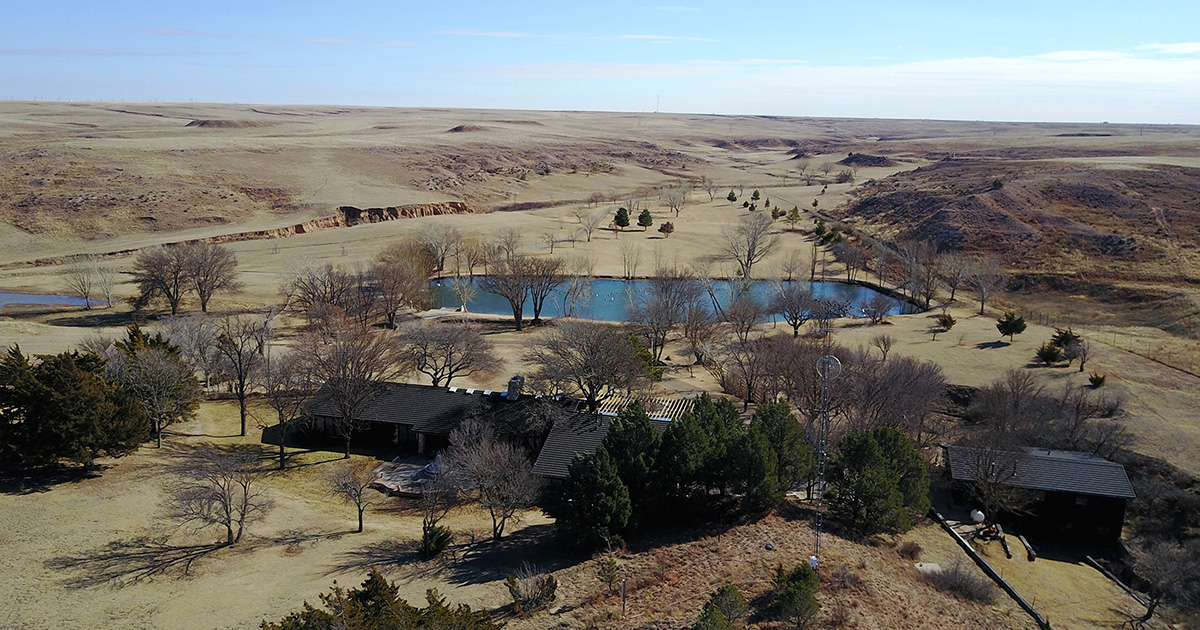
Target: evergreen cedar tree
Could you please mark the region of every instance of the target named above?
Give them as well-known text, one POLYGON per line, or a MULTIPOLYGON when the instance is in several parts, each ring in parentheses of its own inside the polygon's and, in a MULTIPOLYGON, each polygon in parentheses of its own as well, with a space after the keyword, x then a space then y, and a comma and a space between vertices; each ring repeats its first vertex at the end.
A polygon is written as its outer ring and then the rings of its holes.
POLYGON ((829 481, 832 487, 828 497, 830 517, 861 537, 887 532, 903 532, 910 528, 913 514, 922 515, 929 507, 929 482, 924 461, 905 435, 896 428, 881 427, 870 431, 853 430, 840 440, 833 455, 829 481))
POLYGON ((119 457, 129 454, 150 437, 149 425, 138 401, 129 392, 103 379, 104 360, 93 354, 66 352, 55 355, 39 355, 33 363, 14 344, 0 364, 0 405, 5 411, 0 417, 0 467, 23 468, 57 464, 64 461, 90 468, 99 456, 119 457))
POLYGON ((1026 328, 1026 323, 1023 316, 1018 316, 1012 312, 1006 312, 1004 317, 997 321, 997 329, 1002 336, 1008 336, 1011 344, 1015 335, 1023 332, 1026 328))
POLYGON ((614 224, 619 228, 624 229, 630 225, 630 219, 628 210, 622 206, 616 213, 614 224))
POLYGON ((672 222, 668 221, 660 225, 657 231, 663 234, 664 238, 668 238, 673 231, 674 233, 675 227, 672 222))
POLYGON ((782 502, 788 489, 811 474, 814 457, 786 403, 762 404, 749 425, 743 423, 734 404, 725 398, 714 402, 707 394, 700 395, 687 415, 660 433, 639 404, 632 404, 612 420, 609 431, 594 455, 579 455, 572 464, 557 502, 547 508, 566 542, 589 550, 612 545, 632 533, 659 526, 701 522, 768 511, 782 502))
POLYGON ((819 580, 814 570, 806 563, 797 565, 790 571, 786 571, 781 564, 777 566, 775 581, 776 592, 775 597, 779 612, 784 617, 795 622, 797 627, 804 627, 816 615, 819 605, 815 596, 819 586, 819 580))
POLYGON ((639 215, 637 223, 639 227, 647 228, 653 225, 653 217, 648 209, 644 209, 639 215))
POLYGON ((730 203, 736 202, 737 198, 737 196, 731 188, 726 198, 730 203))
POLYGON ((292 613, 275 623, 263 621, 259 627, 263 630, 415 630, 438 628, 452 628, 456 630, 498 630, 503 626, 484 611, 473 611, 466 605, 451 606, 435 589, 426 590, 426 607, 416 608, 398 596, 399 588, 393 583, 389 583, 376 569, 371 569, 368 577, 359 588, 346 590, 334 583, 329 593, 319 595, 323 608, 316 608, 305 602, 302 611, 292 613))

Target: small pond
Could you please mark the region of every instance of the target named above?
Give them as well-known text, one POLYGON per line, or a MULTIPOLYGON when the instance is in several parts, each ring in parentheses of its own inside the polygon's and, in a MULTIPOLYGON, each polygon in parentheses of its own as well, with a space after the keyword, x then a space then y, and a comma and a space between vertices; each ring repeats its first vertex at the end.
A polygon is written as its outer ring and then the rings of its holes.
MULTIPOLYGON (((85 300, 72 296, 49 294, 32 294, 5 292, 0 292, 0 308, 17 304, 85 306, 85 300)), ((95 306, 104 306, 104 301, 93 299, 89 302, 95 306)))
MULTIPOLYGON (((631 305, 640 301, 648 290, 649 282, 644 280, 628 281, 598 278, 590 280, 590 293, 576 301, 573 314, 577 317, 605 321, 628 321, 631 305)), ((816 298, 841 300, 850 303, 850 315, 861 314, 861 306, 880 293, 866 287, 836 282, 804 282, 816 298)), ((476 295, 468 302, 467 310, 475 313, 511 315, 512 309, 503 297, 478 289, 479 276, 470 279, 477 287, 476 295)), ((438 280, 430 284, 434 294, 434 307, 459 308, 461 304, 451 287, 450 280, 438 280)), ((565 284, 554 290, 547 299, 542 313, 543 317, 562 317, 564 310, 564 297, 567 289, 565 284)), ((767 304, 774 290, 773 282, 757 281, 751 284, 751 293, 757 302, 767 304)), ((715 295, 723 307, 728 302, 732 285, 729 281, 716 281, 715 295)), ((910 305, 888 297, 894 303, 888 314, 912 313, 916 310, 910 305)), ((533 317, 532 305, 527 301, 524 311, 526 317, 533 317)))

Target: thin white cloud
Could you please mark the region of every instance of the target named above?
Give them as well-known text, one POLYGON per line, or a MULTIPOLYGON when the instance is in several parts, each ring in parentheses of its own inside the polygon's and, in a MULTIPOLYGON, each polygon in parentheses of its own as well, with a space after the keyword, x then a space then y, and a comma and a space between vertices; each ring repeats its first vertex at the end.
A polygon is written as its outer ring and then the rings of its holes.
POLYGON ((1098 51, 1066 51, 1027 57, 977 57, 879 65, 816 66, 789 59, 754 59, 653 64, 563 63, 514 65, 464 71, 531 81, 572 81, 619 80, 662 81, 664 100, 670 92, 674 110, 734 113, 994 120, 1182 122, 1200 124, 1200 59, 1150 56, 1098 51), (729 91, 732 80, 740 87, 729 91))
POLYGON ((166 28, 150 28, 139 31, 148 34, 169 37, 200 38, 213 39, 254 39, 253 36, 238 34, 218 33, 192 30, 188 29, 166 28))
POLYGON ((666 79, 709 77, 731 73, 729 69, 721 69, 728 64, 696 63, 674 64, 630 64, 578 63, 557 63, 553 64, 534 64, 505 66, 492 69, 487 74, 510 78, 569 80, 622 79, 666 79))
POLYGON ((469 29, 452 29, 435 32, 435 34, 468 37, 483 37, 506 38, 525 38, 534 36, 527 33, 508 31, 481 31, 469 29))
POLYGON ((1079 61, 1097 61, 1114 60, 1128 58, 1130 55, 1126 53, 1107 51, 1097 51, 1082 50, 1078 51, 1058 51, 1035 56, 1034 58, 1052 61, 1072 62, 1079 61))
POLYGON ((22 56, 45 57, 79 56, 88 57, 183 57, 219 54, 235 54, 231 52, 219 53, 202 53, 195 51, 183 50, 161 51, 145 51, 109 48, 0 48, 0 56, 22 56))
POLYGON ((1200 42, 1189 42, 1185 43, 1157 44, 1149 44, 1137 47, 1140 49, 1164 54, 1175 55, 1185 55, 1200 54, 1200 42))
POLYGON ((675 36, 645 34, 641 35, 633 34, 628 35, 618 35, 615 39, 622 40, 639 40, 664 43, 679 41, 706 42, 712 42, 717 40, 697 37, 675 36))
POLYGON ((341 46, 361 43, 359 40, 347 38, 307 38, 300 41, 307 43, 331 46, 341 46))

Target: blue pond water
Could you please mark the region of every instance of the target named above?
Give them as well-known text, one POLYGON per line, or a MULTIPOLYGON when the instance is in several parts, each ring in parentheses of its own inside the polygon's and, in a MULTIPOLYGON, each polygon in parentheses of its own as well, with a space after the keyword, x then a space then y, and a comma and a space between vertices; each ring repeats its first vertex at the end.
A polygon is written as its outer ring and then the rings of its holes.
MULTIPOLYGON (((574 313, 576 317, 606 321, 628 321, 631 304, 641 301, 650 284, 643 280, 626 281, 610 279, 592 279, 590 295, 575 302, 574 313)), ((832 282, 804 282, 817 298, 842 300, 850 303, 850 315, 860 314, 862 305, 877 295, 877 291, 861 286, 832 282)), ((475 313, 511 315, 511 307, 503 297, 478 289, 474 298, 469 301, 467 310, 475 313)), ((451 281, 436 281, 431 284, 435 307, 457 308, 462 305, 451 288, 451 281)), ((564 306, 563 301, 566 285, 556 289, 547 299, 542 313, 543 317, 559 317, 563 315, 564 306)), ((771 282, 759 281, 752 284, 751 293, 760 304, 767 304, 774 290, 771 282)), ((728 303, 731 285, 728 281, 717 281, 715 292, 722 306, 728 303)), ((894 314, 913 312, 912 306, 893 299, 893 306, 889 313, 894 314)), ((527 302, 524 311, 525 316, 533 317, 532 306, 527 302)), ((477 285, 479 278, 475 276, 471 281, 477 285)))
MULTIPOLYGON (((0 308, 15 304, 61 305, 84 306, 84 300, 71 296, 48 294, 29 294, 5 292, 0 292, 0 308)), ((91 304, 95 306, 104 306, 104 301, 92 299, 91 304)))

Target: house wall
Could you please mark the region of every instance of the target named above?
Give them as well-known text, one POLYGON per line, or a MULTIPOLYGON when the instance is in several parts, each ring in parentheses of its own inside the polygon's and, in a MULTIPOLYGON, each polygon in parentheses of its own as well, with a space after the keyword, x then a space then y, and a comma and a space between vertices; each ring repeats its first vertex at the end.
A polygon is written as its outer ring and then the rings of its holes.
POLYGON ((1119 540, 1123 524, 1127 500, 1119 498, 1092 496, 1053 492, 1046 492, 1033 511, 1034 515, 1030 523, 1045 535, 1083 544, 1111 544, 1119 540))

